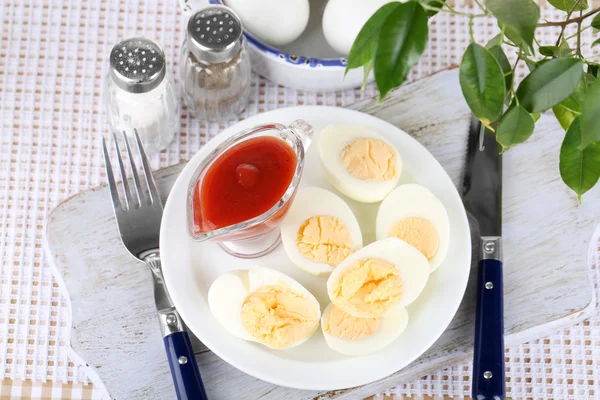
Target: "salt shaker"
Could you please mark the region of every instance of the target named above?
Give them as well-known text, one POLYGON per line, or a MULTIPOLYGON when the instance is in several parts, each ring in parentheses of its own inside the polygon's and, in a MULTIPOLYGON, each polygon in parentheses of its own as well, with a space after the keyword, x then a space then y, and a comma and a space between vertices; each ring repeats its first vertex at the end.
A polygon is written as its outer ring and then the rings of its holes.
POLYGON ((251 74, 250 60, 242 30, 241 21, 232 10, 223 6, 213 5, 198 11, 190 17, 187 27, 186 38, 183 44, 180 63, 184 100, 192 114, 202 119, 219 122, 234 118, 243 111, 248 102, 251 74))
POLYGON ((136 128, 147 152, 156 152, 166 147, 172 140, 179 129, 179 121, 178 102, 171 76, 167 69, 165 54, 160 46, 154 41, 144 37, 132 37, 124 40, 114 46, 110 54, 110 62, 109 71, 105 79, 104 98, 106 111, 109 124, 112 131, 118 133, 125 132, 131 136, 136 128))

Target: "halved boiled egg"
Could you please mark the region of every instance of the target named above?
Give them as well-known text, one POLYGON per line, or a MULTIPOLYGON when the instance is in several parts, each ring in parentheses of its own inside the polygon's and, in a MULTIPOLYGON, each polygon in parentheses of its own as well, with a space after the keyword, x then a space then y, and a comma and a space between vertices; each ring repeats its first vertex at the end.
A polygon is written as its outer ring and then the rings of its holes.
POLYGON ((357 201, 369 203, 381 201, 386 195, 396 187, 402 171, 402 160, 396 148, 379 134, 363 126, 351 125, 332 125, 325 128, 320 134, 317 143, 320 159, 328 179, 335 188, 345 195, 357 201))
POLYGON ((398 187, 388 195, 380 205, 376 220, 376 235, 378 240, 390 237, 395 237, 403 240, 419 250, 428 260, 430 267, 430 271, 434 271, 444 260, 448 252, 450 232, 449 220, 447 212, 443 204, 429 189, 417 184, 406 184, 398 187))
POLYGON ((332 303, 350 315, 361 318, 380 317, 397 307, 405 307, 418 297, 426 285, 429 275, 429 266, 427 260, 423 254, 402 240, 395 238, 388 238, 370 244, 354 253, 344 260, 332 273, 327 282, 327 289, 329 297, 332 303))
POLYGON ((397 339, 407 326, 409 317, 405 308, 394 308, 381 317, 360 318, 352 316, 330 302, 323 314, 321 320, 321 326, 327 345, 333 350, 346 355, 366 355, 377 351, 387 346, 397 339))
POLYGON ((283 349, 297 346, 312 336, 318 327, 321 314, 319 303, 312 294, 299 283, 287 275, 267 267, 256 267, 249 270, 238 270, 226 273, 215 280, 209 289, 208 300, 211 312, 223 327, 239 338, 260 343, 272 349, 283 349))
POLYGON ((283 246, 290 260, 301 269, 312 275, 328 275, 338 265, 351 254, 362 247, 363 242, 360 227, 354 215, 348 205, 337 195, 327 190, 316 187, 300 188, 288 213, 281 224, 281 234, 283 246))

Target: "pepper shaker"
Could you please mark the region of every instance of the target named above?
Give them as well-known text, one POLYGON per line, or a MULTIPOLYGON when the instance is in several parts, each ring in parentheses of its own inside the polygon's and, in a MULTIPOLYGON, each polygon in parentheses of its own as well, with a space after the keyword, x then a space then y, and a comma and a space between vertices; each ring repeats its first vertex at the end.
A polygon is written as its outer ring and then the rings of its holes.
POLYGON ((171 76, 167 69, 165 54, 159 44, 145 37, 133 37, 124 40, 115 45, 110 54, 110 64, 108 73, 105 79, 104 98, 108 122, 112 131, 116 133, 124 132, 131 134, 137 130, 146 150, 151 153, 156 152, 166 147, 173 139, 175 135, 179 130, 179 121, 178 102, 171 76))
POLYGON ((240 20, 232 10, 224 6, 213 5, 198 11, 190 17, 187 27, 186 38, 182 47, 180 67, 184 101, 192 114, 202 119, 219 122, 234 118, 244 110, 248 102, 251 74, 250 60, 240 20))

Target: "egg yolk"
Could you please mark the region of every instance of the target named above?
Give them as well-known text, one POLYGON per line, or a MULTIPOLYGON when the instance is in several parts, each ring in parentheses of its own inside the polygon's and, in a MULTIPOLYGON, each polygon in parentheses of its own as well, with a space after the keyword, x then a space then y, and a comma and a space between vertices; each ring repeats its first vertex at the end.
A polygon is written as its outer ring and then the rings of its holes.
POLYGON ((300 253, 308 260, 329 265, 335 267, 352 253, 352 243, 350 231, 342 221, 332 216, 314 216, 306 220, 300 227, 297 236, 297 246, 300 253))
POLYGON ((331 298, 333 303, 351 315, 366 317, 378 317, 400 302, 403 291, 403 283, 399 276, 397 268, 392 264, 384 260, 373 258, 360 260, 346 270, 339 279, 332 291, 331 298))
POLYGON ((324 323, 324 331, 332 336, 347 340, 360 340, 375 334, 381 327, 381 318, 361 318, 355 317, 345 312, 340 308, 333 306, 330 311, 328 319, 324 323))
POLYGON ((317 328, 319 323, 319 308, 307 299, 283 285, 264 286, 249 294, 244 301, 241 312, 241 320, 246 331, 261 343, 273 349, 282 349, 311 336, 317 328))
POLYGON ((373 138, 359 138, 346 145, 342 150, 340 155, 342 163, 347 172, 358 179, 370 181, 387 181, 391 180, 396 176, 395 155, 394 149, 388 144, 381 140, 373 138))
POLYGON ((418 250, 430 261, 438 251, 439 243, 439 235, 433 224, 428 219, 417 217, 409 217, 396 222, 393 226, 389 234, 389 236, 398 238, 403 240, 418 250))

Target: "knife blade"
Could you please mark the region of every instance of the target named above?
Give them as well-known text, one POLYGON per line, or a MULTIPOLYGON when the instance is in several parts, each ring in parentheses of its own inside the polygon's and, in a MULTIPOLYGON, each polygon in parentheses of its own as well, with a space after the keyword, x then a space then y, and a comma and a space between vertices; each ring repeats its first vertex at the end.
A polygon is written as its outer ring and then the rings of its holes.
POLYGON ((473 118, 469 130, 466 162, 462 193, 466 210, 476 221, 479 234, 479 249, 480 259, 478 264, 476 320, 475 325, 472 388, 472 399, 483 400, 489 399, 500 400, 505 399, 505 376, 503 318, 502 244, 501 240, 502 226, 501 210, 502 200, 502 163, 501 148, 492 132, 481 124, 477 119, 473 118))

